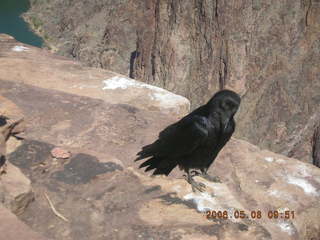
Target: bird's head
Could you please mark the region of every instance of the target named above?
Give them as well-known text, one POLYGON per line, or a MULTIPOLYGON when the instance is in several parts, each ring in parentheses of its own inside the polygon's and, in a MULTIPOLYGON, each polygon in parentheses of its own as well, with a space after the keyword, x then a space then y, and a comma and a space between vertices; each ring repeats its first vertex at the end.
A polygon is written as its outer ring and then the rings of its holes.
POLYGON ((218 114, 220 116, 220 120, 225 128, 227 127, 229 122, 233 117, 237 111, 240 105, 241 100, 239 95, 236 93, 230 90, 223 90, 218 92, 209 100, 207 104, 209 112, 212 113, 218 114))

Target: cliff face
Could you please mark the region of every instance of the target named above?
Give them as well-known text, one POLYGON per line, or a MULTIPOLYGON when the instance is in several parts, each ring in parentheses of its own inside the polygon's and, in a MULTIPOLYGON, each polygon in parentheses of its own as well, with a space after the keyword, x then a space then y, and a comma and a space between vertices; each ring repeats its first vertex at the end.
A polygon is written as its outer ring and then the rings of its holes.
POLYGON ((238 119, 237 135, 263 147, 311 162, 311 148, 310 141, 314 126, 320 119, 319 110, 320 94, 320 67, 320 4, 319 0, 283 1, 207 0, 181 1, 169 0, 77 1, 70 1, 53 0, 49 2, 33 0, 30 12, 26 16, 32 24, 32 19, 41 19, 43 32, 50 37, 48 41, 57 47, 60 54, 70 55, 91 66, 106 68, 167 89, 190 99, 194 108, 205 101, 217 90, 224 87, 234 89, 244 97, 238 119))
POLYGON ((64 57, 54 55, 45 50, 19 43, 9 36, 0 34, 0 112, 2 119, 9 119, 0 126, 0 133, 12 126, 10 136, 18 134, 20 140, 10 137, 7 142, 1 142, 8 150, 0 152, 7 157, 8 167, 5 174, 0 175, 0 204, 1 234, 10 240, 26 239, 125 240, 129 239, 190 240, 206 239, 217 240, 237 239, 242 240, 301 240, 320 239, 320 169, 306 163, 261 149, 244 141, 233 138, 229 141, 210 168, 208 173, 220 177, 221 183, 209 182, 199 176, 195 178, 207 186, 205 192, 193 192, 189 184, 181 177, 182 173, 177 167, 169 177, 148 177, 133 160, 141 147, 155 140, 160 130, 186 113, 189 103, 186 99, 171 93, 102 69, 90 68, 64 57), (212 210, 212 218, 206 219, 206 210, 212 210), (20 216, 18 220, 3 205, 20 216), (168 101, 173 104, 167 109, 168 101), (13 206, 19 206, 18 211, 13 206))

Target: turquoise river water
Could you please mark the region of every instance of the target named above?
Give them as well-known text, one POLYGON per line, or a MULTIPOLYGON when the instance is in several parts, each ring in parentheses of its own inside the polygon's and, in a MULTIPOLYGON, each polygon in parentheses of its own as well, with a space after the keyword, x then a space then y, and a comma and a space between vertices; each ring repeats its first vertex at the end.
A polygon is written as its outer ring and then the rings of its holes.
POLYGON ((27 23, 20 16, 22 13, 27 11, 30 6, 28 0, 0 0, 0 33, 4 33, 8 34, 12 36, 19 41, 25 43, 39 47, 42 47, 43 41, 41 38, 31 31, 27 23))

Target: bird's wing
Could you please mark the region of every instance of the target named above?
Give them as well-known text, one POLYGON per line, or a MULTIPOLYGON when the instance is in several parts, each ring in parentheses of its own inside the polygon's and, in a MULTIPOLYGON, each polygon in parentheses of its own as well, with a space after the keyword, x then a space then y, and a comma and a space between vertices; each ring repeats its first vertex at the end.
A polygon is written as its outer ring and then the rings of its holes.
POLYGON ((185 155, 191 152, 207 139, 210 125, 208 119, 202 116, 196 115, 191 116, 189 115, 178 122, 169 126, 161 132, 160 132, 158 140, 153 143, 142 148, 142 151, 138 152, 139 157, 135 160, 139 160, 148 157, 153 156, 159 158, 167 157, 174 158, 185 155))

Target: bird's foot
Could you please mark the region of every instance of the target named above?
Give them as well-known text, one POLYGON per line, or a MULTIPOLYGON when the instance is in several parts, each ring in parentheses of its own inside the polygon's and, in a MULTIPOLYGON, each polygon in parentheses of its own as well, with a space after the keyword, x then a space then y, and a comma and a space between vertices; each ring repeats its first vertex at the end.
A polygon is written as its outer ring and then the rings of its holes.
POLYGON ((192 170, 190 173, 192 174, 192 178, 194 176, 200 176, 201 174, 201 173, 195 170, 192 170))
POLYGON ((200 182, 196 182, 193 178, 194 177, 190 176, 186 178, 187 181, 191 186, 194 193, 196 189, 197 190, 201 192, 204 192, 206 188, 206 185, 200 182))
POLYGON ((213 182, 220 183, 222 182, 218 176, 212 176, 206 173, 201 174, 200 176, 209 181, 213 182))

